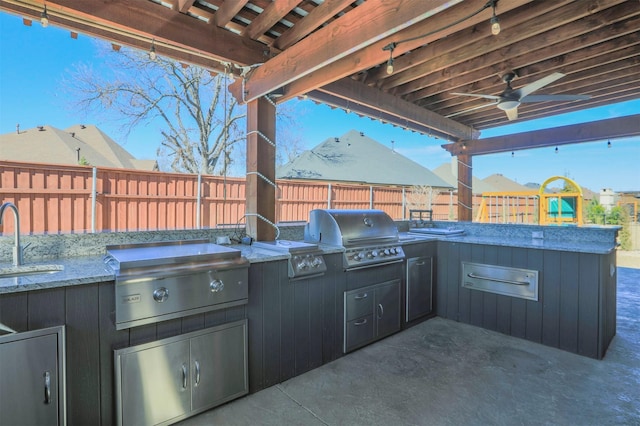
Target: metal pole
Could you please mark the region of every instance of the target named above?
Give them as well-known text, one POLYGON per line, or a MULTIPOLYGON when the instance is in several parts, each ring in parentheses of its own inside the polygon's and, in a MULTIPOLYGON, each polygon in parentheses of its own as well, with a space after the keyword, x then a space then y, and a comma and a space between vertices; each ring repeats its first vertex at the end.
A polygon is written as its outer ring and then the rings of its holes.
POLYGON ((197 185, 197 192, 196 213, 196 229, 201 229, 201 212, 200 214, 201 208, 201 174, 198 174, 197 185))
POLYGON ((92 197, 91 204, 91 232, 95 234, 96 212, 96 207, 97 185, 97 168, 93 166, 92 171, 92 188, 91 199, 92 197))

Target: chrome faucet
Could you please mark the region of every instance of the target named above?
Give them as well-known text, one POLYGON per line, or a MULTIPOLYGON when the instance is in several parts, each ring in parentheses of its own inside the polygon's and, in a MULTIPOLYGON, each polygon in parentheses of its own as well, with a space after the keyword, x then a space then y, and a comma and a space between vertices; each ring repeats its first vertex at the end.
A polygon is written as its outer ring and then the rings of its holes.
POLYGON ((18 266, 22 265, 23 261, 22 250, 20 244, 20 223, 18 209, 14 204, 10 202, 6 202, 0 206, 0 226, 3 222, 4 213, 7 208, 11 208, 13 210, 14 218, 14 236, 13 259, 13 265, 18 266))

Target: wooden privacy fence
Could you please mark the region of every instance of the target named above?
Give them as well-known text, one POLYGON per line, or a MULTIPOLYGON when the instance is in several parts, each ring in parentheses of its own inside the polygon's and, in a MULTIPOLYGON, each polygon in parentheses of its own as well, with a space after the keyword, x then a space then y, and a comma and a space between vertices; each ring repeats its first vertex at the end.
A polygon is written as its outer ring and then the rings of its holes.
MULTIPOLYGON (((0 165, 0 202, 13 202, 20 209, 21 233, 29 234, 116 231, 159 230, 205 228, 242 224, 245 211, 245 178, 207 176, 110 168, 96 168, 88 166, 71 166, 3 161, 0 165)), ((453 193, 434 191, 429 200, 407 202, 407 193, 413 191, 409 188, 301 181, 278 180, 276 194, 276 222, 307 222, 309 210, 320 208, 357 209, 377 208, 386 211, 393 219, 407 219, 409 209, 434 209, 434 220, 455 220, 457 197, 453 193)), ((5 220, 4 234, 13 233, 13 219, 5 220)))

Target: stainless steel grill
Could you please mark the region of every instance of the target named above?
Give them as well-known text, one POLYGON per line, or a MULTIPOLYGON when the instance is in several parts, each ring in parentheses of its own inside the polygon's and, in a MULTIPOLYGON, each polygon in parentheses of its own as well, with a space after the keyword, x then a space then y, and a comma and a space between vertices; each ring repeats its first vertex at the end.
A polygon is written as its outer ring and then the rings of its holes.
POLYGON ((345 249, 344 258, 344 269, 349 270, 377 266, 384 264, 400 262, 405 258, 399 239, 397 227, 391 218, 381 210, 353 210, 317 209, 310 212, 309 221, 304 230, 304 241, 339 246, 345 249))
POLYGON ((104 262, 114 270, 116 277, 115 289, 116 319, 116 329, 122 329, 248 303, 248 271, 249 263, 241 254, 239 250, 213 244, 206 240, 189 240, 185 241, 108 246, 104 262))

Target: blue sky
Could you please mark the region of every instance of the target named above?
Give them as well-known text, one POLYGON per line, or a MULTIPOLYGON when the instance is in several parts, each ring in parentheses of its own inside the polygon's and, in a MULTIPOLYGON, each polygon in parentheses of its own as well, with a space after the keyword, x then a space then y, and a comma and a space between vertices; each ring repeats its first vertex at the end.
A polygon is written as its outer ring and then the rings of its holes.
MULTIPOLYGON (((30 27, 24 26, 21 18, 0 12, 0 134, 14 132, 19 122, 21 130, 41 125, 50 125, 62 129, 81 122, 95 124, 121 144, 137 158, 154 158, 160 140, 158 130, 153 124, 133 130, 126 140, 119 136, 118 125, 95 116, 80 120, 78 112, 71 111, 65 95, 59 88, 60 81, 78 62, 92 63, 96 69, 103 65, 102 60, 96 56, 96 43, 92 38, 80 34, 78 39, 72 39, 68 31, 52 26, 43 29, 37 21, 30 27)), ((513 157, 508 153, 479 156, 473 158, 473 174, 481 179, 497 172, 520 183, 535 182, 540 183, 553 175, 569 176, 583 186, 595 191, 606 187, 617 191, 640 190, 640 137, 622 140, 612 140, 612 148, 607 149, 607 140, 592 143, 560 146, 557 155, 552 148, 517 151, 513 157)), ((361 131, 381 143, 394 148, 400 153, 430 169, 451 161, 451 156, 439 146, 444 142, 350 113, 308 101, 297 101, 296 108, 300 112, 298 126, 304 147, 309 149, 329 138, 338 137, 352 129, 361 131)), ((552 127, 632 114, 640 113, 640 99, 633 101, 578 113, 567 114, 547 119, 516 123, 508 126, 483 131, 481 137, 486 137, 552 127)))

